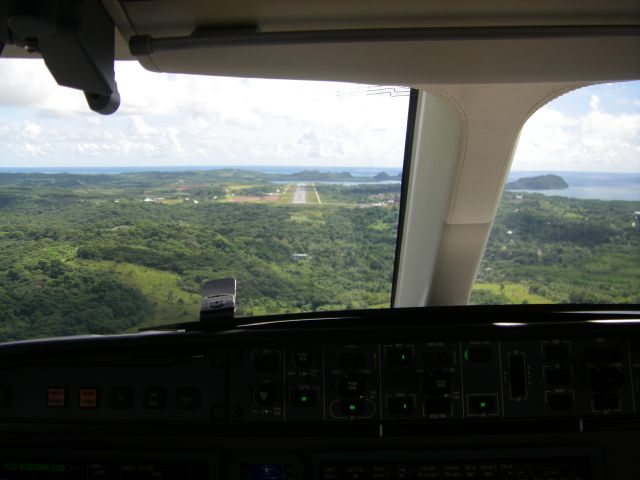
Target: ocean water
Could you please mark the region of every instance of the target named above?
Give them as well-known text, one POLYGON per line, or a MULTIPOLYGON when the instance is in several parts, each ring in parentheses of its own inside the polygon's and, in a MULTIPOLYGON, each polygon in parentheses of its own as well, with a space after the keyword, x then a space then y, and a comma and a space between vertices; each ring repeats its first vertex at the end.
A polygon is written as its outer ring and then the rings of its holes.
POLYGON ((274 174, 291 174, 307 170, 316 170, 322 172, 348 172, 355 176, 371 177, 383 171, 390 175, 396 175, 402 172, 402 168, 392 167, 352 167, 336 166, 332 167, 320 166, 276 166, 254 165, 245 166, 229 165, 217 165, 213 166, 199 165, 179 165, 177 166, 111 166, 87 167, 0 167, 0 173, 40 173, 53 174, 60 173, 83 174, 110 174, 140 172, 169 172, 194 171, 204 171, 228 169, 237 169, 274 174))
POLYGON ((640 173, 614 173, 592 172, 511 172, 508 181, 513 181, 525 177, 530 177, 549 174, 561 176, 570 187, 566 189, 554 190, 512 190, 538 193, 548 196, 559 196, 584 199, 640 201, 640 173))

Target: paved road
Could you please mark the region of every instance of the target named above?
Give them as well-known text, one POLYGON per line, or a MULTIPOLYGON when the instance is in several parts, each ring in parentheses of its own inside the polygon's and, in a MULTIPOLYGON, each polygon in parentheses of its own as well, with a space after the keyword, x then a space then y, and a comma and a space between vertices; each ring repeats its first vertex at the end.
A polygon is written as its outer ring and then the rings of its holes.
POLYGON ((297 204, 302 204, 307 203, 307 188, 305 183, 299 183, 297 186, 295 193, 294 191, 293 199, 292 203, 297 204))

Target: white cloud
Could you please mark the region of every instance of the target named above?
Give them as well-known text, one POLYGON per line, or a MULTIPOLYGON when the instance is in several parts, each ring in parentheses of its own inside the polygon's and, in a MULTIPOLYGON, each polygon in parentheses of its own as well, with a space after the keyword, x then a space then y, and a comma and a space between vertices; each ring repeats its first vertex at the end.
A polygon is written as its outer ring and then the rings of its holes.
POLYGON ((42 130, 42 127, 36 123, 30 122, 26 122, 26 124, 24 128, 23 129, 23 134, 28 137, 30 138, 34 138, 39 136, 42 130))
MULTIPOLYGON (((640 172, 640 113, 608 113, 606 107, 598 95, 590 95, 588 113, 581 115, 569 115, 556 109, 553 103, 542 108, 531 117, 523 128, 513 163, 513 170, 561 171, 580 170, 587 171, 640 172)), ((579 95, 584 93, 579 91, 567 95, 579 95)))
POLYGON ((182 146, 180 142, 180 131, 175 127, 170 127, 166 129, 166 132, 175 152, 180 153, 184 151, 182 146))
POLYGON ((23 61, 3 60, 0 65, 4 88, 0 94, 0 116, 6 126, 0 130, 0 149, 9 153, 0 160, 0 166, 19 162, 24 165, 105 165, 218 164, 341 165, 401 166, 406 125, 407 98, 368 96, 366 86, 326 82, 305 82, 156 74, 144 70, 135 61, 116 64, 116 77, 122 98, 120 110, 112 116, 99 116, 88 109, 82 93, 57 86, 41 61, 23 61), (21 143, 20 137, 27 138, 30 148, 21 143))
MULTIPOLYGON (((116 65, 116 76, 122 99, 121 107, 115 115, 103 117, 89 111, 82 93, 56 84, 41 60, 4 60, 0 61, 0 75, 3 87, 0 91, 0 137, 1 165, 15 162, 86 165, 86 157, 100 165, 129 164, 254 164, 262 162, 296 165, 303 161, 309 165, 345 165, 402 166, 407 100, 368 95, 367 86, 325 82, 303 82, 178 75, 162 75, 146 71, 135 62, 123 62, 116 65)), ((512 168, 521 170, 545 170, 640 171, 640 104, 636 87, 618 83, 571 92, 584 105, 580 114, 551 103, 534 114, 523 129, 512 168)))
POLYGON ((60 115, 65 116, 81 114, 86 114, 88 110, 84 94, 80 91, 58 85, 46 67, 43 60, 36 58, 32 59, 1 59, 0 64, 0 77, 2 81, 2 87, 0 91, 0 108, 7 107, 30 107, 38 110, 44 115, 60 115))
POLYGON ((149 126, 141 117, 137 115, 132 115, 131 119, 133 123, 135 131, 142 137, 147 137, 156 133, 157 129, 149 126))
POLYGON ((91 154, 99 152, 102 148, 101 144, 95 143, 78 143, 76 147, 77 147, 77 149, 80 153, 84 153, 91 154))
POLYGON ((24 152, 32 154, 41 155, 43 152, 40 146, 35 144, 29 143, 23 144, 24 152))
POLYGON ((315 131, 310 130, 303 133, 296 141, 294 145, 298 148, 300 154, 304 157, 318 157, 320 154, 320 141, 318 140, 318 136, 315 131))

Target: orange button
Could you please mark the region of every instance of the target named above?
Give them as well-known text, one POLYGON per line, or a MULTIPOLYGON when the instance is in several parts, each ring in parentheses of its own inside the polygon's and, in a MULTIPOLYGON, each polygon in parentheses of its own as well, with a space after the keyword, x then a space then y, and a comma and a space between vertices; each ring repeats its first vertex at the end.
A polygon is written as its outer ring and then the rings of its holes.
POLYGON ((83 389, 80 389, 79 406, 82 408, 96 408, 98 403, 98 390, 95 388, 87 388, 83 389))
POLYGON ((50 407, 66 407, 66 389, 57 387, 50 387, 48 390, 48 400, 47 405, 50 407))

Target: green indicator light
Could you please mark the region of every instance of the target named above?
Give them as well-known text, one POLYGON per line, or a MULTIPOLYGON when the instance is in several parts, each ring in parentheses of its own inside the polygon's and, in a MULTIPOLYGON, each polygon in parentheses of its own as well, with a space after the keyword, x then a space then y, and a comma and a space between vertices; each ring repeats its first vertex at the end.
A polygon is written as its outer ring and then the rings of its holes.
POLYGON ((29 471, 34 472, 38 471, 40 472, 45 471, 49 471, 50 469, 50 465, 48 464, 33 464, 28 463, 24 464, 19 464, 19 470, 22 471, 29 471))
POLYGON ((480 403, 480 407, 482 408, 486 408, 487 405, 486 402, 481 401, 480 403))
POLYGON ((406 355, 404 354, 402 354, 401 357, 402 360, 406 360, 406 355))
POLYGON ((56 472, 63 472, 67 469, 66 468, 65 464, 52 464, 51 467, 51 471, 56 472))
POLYGON ((469 361, 469 353, 468 349, 465 349, 463 355, 465 360, 468 361, 469 361))
POLYGON ((354 404, 350 404, 349 406, 349 410, 351 411, 355 411, 356 410, 356 406, 354 404))
POLYGON ((18 469, 18 464, 16 463, 4 463, 4 469, 8 471, 17 471, 18 469))
POLYGON ((307 396, 301 396, 300 401, 303 402, 307 402, 308 398, 307 396))
POLYGON ((406 410, 408 409, 408 405, 405 403, 403 403, 403 409, 406 410))

